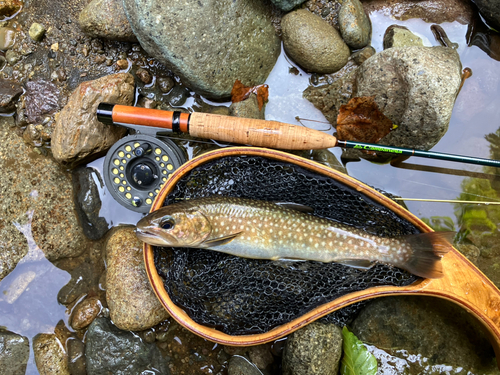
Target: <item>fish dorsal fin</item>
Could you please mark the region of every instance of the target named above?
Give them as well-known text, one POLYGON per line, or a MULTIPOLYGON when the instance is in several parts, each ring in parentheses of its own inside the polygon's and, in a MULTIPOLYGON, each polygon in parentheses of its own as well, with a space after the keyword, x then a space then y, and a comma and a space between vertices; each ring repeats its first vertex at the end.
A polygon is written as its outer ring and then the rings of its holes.
POLYGON ((290 202, 273 202, 277 205, 281 207, 306 213, 313 213, 314 209, 308 206, 296 203, 290 202))
POLYGON ((243 232, 240 232, 226 236, 212 239, 203 242, 203 246, 206 247, 213 247, 225 245, 229 243, 241 234, 243 232))
POLYGON ((369 269, 374 266, 375 262, 369 261, 371 260, 361 259, 342 259, 340 260, 335 260, 336 263, 338 263, 354 268, 358 269, 365 270, 369 269))

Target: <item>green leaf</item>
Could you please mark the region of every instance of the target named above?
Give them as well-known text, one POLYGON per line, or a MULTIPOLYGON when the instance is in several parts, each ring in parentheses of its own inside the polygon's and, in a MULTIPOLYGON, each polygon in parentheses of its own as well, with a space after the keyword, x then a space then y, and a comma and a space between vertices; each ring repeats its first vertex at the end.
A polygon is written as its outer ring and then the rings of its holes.
POLYGON ((360 340, 344 326, 342 331, 343 337, 343 357, 341 363, 341 375, 377 375, 377 360, 366 348, 360 340))

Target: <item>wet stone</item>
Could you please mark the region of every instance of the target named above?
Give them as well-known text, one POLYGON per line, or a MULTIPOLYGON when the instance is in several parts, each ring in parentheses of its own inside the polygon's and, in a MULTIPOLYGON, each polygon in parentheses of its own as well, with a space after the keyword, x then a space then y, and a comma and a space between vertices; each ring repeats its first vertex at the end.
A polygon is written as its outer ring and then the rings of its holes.
POLYGON ((360 65, 365 61, 372 56, 376 54, 376 50, 371 46, 367 46, 367 47, 355 52, 351 55, 352 60, 358 65, 360 65))
POLYGON ((23 87, 18 83, 13 81, 7 80, 0 80, 0 113, 11 113, 16 110, 15 105, 23 91, 23 87))
POLYGON ((92 37, 119 41, 138 42, 126 17, 121 0, 93 0, 84 8, 80 14, 78 22, 83 32, 92 37))
POLYGON ((88 263, 84 262, 70 272, 71 278, 67 285, 62 287, 58 294, 57 298, 58 302, 64 305, 67 305, 73 302, 79 297, 88 293, 92 286, 97 284, 99 275, 96 275, 92 266, 88 263))
POLYGON ((43 157, 25 144, 22 138, 15 134, 12 128, 14 124, 12 117, 0 117, 0 126, 3 130, 0 134, 0 190, 4 196, 0 203, 0 209, 5 225, 0 226, 1 245, 3 249, 0 253, 0 280, 7 275, 28 252, 30 246, 34 246, 33 241, 28 242, 24 234, 17 229, 14 223, 19 224, 19 228, 24 228, 27 234, 32 234, 34 242, 45 254, 49 260, 56 260, 65 257, 77 256, 93 245, 85 237, 75 215, 71 182, 71 176, 61 169, 59 165, 50 158, 43 157))
POLYGON ((134 79, 132 75, 127 73, 118 73, 100 78, 96 80, 84 82, 70 95, 67 103, 58 116, 52 136, 52 152, 55 159, 62 163, 76 164, 81 162, 93 155, 105 152, 125 134, 127 129, 122 127, 107 125, 97 121, 96 111, 99 103, 104 102, 115 104, 132 105, 134 97, 134 79))
POLYGON ((249 360, 244 357, 238 355, 234 355, 229 361, 228 371, 228 375, 262 375, 262 372, 253 364, 249 360))
POLYGON ((444 364, 461 367, 473 373, 487 373, 494 368, 494 352, 477 320, 467 313, 467 311, 452 303, 442 299, 429 297, 404 296, 376 299, 372 300, 359 314, 352 324, 352 331, 360 340, 369 343, 385 350, 404 348, 410 354, 421 355, 430 359, 427 365, 444 364))
POLYGON ((342 352, 342 336, 341 329, 335 325, 314 322, 296 331, 289 336, 284 350, 282 362, 283 366, 283 375, 336 375, 338 372, 340 359, 342 352))
POLYGON ((16 36, 16 32, 13 28, 7 27, 0 27, 0 50, 6 50, 12 48, 14 45, 16 36))
POLYGON ((18 53, 12 50, 8 50, 5 55, 5 58, 8 64, 9 63, 11 65, 15 65, 20 59, 20 57, 18 53))
POLYGON ((307 0, 271 0, 274 5, 278 8, 284 11, 289 11, 296 7, 297 6, 305 2, 307 0))
POLYGON ((371 23, 363 8, 363 6, 359 0, 345 0, 342 4, 339 14, 339 24, 342 37, 347 45, 355 49, 363 48, 370 42, 371 32, 371 23))
POLYGON ((332 73, 339 70, 346 64, 350 54, 349 48, 342 39, 338 31, 320 18, 312 13, 304 9, 291 12, 284 16, 281 23, 283 35, 283 43, 286 52, 296 63, 309 72, 322 73, 332 73))
POLYGON ((87 375, 106 375, 110 374, 135 375, 143 373, 152 374, 169 374, 166 360, 162 357, 158 348, 155 344, 147 343, 143 342, 140 337, 130 332, 122 331, 115 327, 107 318, 97 318, 90 326, 86 335, 86 346, 85 350, 87 375))
POLYGON ((107 270, 106 277, 106 299, 110 312, 110 316, 115 325, 121 329, 128 330, 143 330, 154 326, 167 318, 168 314, 159 301, 153 291, 146 273, 143 257, 143 243, 136 238, 134 227, 123 227, 115 230, 107 242, 106 249, 107 270))
POLYGON ((30 28, 29 30, 29 34, 30 38, 37 42, 41 41, 46 31, 45 27, 42 25, 38 23, 33 23, 30 28))
POLYGON ((175 81, 172 78, 168 77, 162 77, 158 79, 158 85, 161 92, 166 93, 170 92, 174 86, 175 85, 175 81))
POLYGON ((251 346, 248 351, 248 354, 251 361, 256 367, 262 370, 265 370, 271 366, 274 362, 274 358, 270 350, 270 345, 266 344, 262 344, 264 345, 251 346))
POLYGON ((489 26, 497 30, 500 30, 500 5, 498 1, 492 0, 475 0, 474 2, 477 6, 481 15, 483 16, 489 26))
POLYGON ((229 0, 222 0, 215 2, 203 2, 196 0, 153 0, 145 2, 140 0, 123 0, 124 8, 133 30, 145 51, 157 59, 181 78, 184 84, 197 93, 211 99, 224 99, 229 97, 235 80, 239 79, 245 85, 258 85, 264 82, 274 66, 280 52, 281 44, 271 20, 271 4, 258 0, 237 1, 229 0))
POLYGON ((259 106, 256 95, 252 93, 248 98, 242 101, 232 103, 229 108, 229 114, 232 116, 246 118, 265 119, 265 104, 259 111, 259 106))
POLYGON ((75 330, 79 330, 84 328, 91 324, 93 320, 97 317, 100 312, 102 307, 101 303, 97 297, 90 297, 85 299, 74 307, 73 312, 71 318, 71 325, 75 330))
POLYGON ((76 169, 73 173, 73 181, 75 200, 75 204, 78 216, 83 229, 84 234, 90 239, 97 240, 103 237, 107 232, 110 226, 104 217, 99 216, 102 203, 96 182, 99 183, 101 190, 104 185, 100 172, 92 168, 84 167, 76 169))
POLYGON ((462 72, 462 67, 459 55, 454 49, 445 47, 426 47, 412 46, 410 47, 393 47, 380 52, 364 62, 357 70, 355 97, 374 96, 379 109, 398 127, 380 140, 380 144, 419 149, 428 150, 438 142, 447 130, 453 108, 461 82, 462 72))
POLYGON ((77 338, 71 337, 66 343, 68 355, 68 368, 71 375, 87 375, 86 366, 85 350, 85 346, 83 342, 77 338))
POLYGON ((19 375, 25 375, 27 364, 29 357, 29 342, 28 338, 14 333, 12 332, 0 329, 0 374, 19 375))
POLYGON ((146 84, 150 84, 152 82, 153 78, 150 73, 150 72, 145 69, 141 68, 139 68, 135 73, 138 78, 144 83, 146 84))
POLYGON ((66 352, 63 349, 64 345, 58 339, 55 334, 38 334, 33 339, 33 349, 37 368, 40 374, 47 374, 70 375, 68 367, 68 360, 66 352))
POLYGON ((383 41, 383 45, 384 49, 395 47, 420 46, 423 46, 423 42, 421 38, 412 33, 409 29, 403 26, 397 25, 391 25, 386 31, 384 35, 383 41))
POLYGON ((54 113, 59 107, 59 89, 54 83, 43 80, 38 80, 34 81, 30 81, 26 83, 25 103, 27 119, 31 123, 37 123, 42 122, 45 115, 54 113))

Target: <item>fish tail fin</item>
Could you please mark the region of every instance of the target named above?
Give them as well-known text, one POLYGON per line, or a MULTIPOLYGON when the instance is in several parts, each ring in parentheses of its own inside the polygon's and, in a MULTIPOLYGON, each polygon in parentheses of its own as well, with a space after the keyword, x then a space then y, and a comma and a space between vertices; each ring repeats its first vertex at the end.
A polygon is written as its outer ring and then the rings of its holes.
POLYGON ((413 274, 426 278, 439 278, 443 277, 443 273, 441 259, 444 255, 450 251, 452 245, 451 244, 456 233, 454 232, 431 232, 405 236, 405 239, 411 247, 413 251, 409 258, 401 267, 413 274))

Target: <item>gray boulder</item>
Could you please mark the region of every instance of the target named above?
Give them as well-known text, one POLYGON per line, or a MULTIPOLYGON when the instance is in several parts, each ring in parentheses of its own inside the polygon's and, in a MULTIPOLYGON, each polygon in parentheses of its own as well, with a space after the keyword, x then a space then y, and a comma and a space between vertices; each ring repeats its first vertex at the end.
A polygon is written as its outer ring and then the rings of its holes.
POLYGON ((375 55, 364 62, 357 71, 356 88, 353 97, 375 96, 375 100, 380 110, 398 127, 379 141, 380 144, 428 150, 438 142, 447 130, 456 97, 461 83, 462 67, 458 53, 453 49, 445 47, 413 47, 390 48, 375 55))
POLYGON ((163 359, 157 346, 153 343, 146 343, 137 335, 130 332, 122 331, 117 328, 106 318, 96 318, 89 327, 86 336, 86 346, 85 350, 87 375, 104 375, 113 374, 117 375, 160 374, 164 375, 169 373, 165 359, 163 359))
POLYGON ((83 32, 92 37, 120 41, 137 42, 137 39, 133 33, 132 29, 126 17, 121 0, 93 0, 81 11, 79 18, 79 25, 83 32))
POLYGON ((283 354, 283 375, 336 375, 338 372, 340 359, 342 352, 342 333, 340 328, 335 325, 315 322, 291 334, 288 338, 283 354))
POLYGON ((278 8, 286 12, 291 10, 295 7, 305 2, 307 0, 271 0, 272 3, 278 8))
POLYGON ((182 79, 184 83, 199 94, 212 98, 228 98, 236 78, 246 85, 255 85, 263 83, 274 66, 280 51, 280 41, 271 22, 271 13, 269 4, 260 0, 221 0, 217 1, 179 0, 164 1, 160 0, 143 1, 139 0, 123 0, 125 11, 135 34, 145 50, 164 64, 182 79))
POLYGON ((304 9, 299 9, 284 16, 281 23, 283 35, 282 36, 285 50, 290 57, 299 65, 307 71, 324 74, 336 72, 346 64, 350 55, 350 51, 337 30, 318 16, 304 9))
POLYGON ((19 375, 25 375, 27 364, 29 357, 29 343, 28 338, 5 330, 0 330, 0 374, 19 375))

